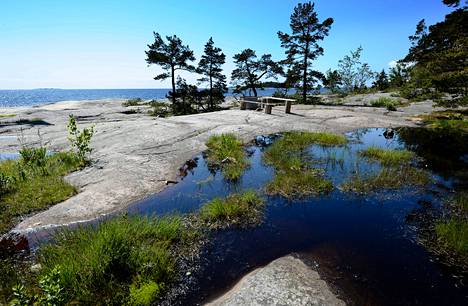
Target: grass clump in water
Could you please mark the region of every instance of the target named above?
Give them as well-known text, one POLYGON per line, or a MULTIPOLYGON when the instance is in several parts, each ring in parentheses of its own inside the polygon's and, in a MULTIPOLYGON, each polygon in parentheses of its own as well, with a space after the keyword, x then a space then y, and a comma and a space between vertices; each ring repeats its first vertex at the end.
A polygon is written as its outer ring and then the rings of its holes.
POLYGON ((255 191, 250 190, 240 194, 232 194, 225 198, 216 198, 204 205, 199 212, 202 219, 215 225, 215 227, 226 227, 232 225, 244 225, 255 224, 260 221, 262 214, 262 209, 264 206, 264 201, 255 191))
POLYGON ((341 188, 343 191, 360 193, 368 193, 374 191, 385 189, 396 189, 404 187, 414 187, 427 185, 431 180, 429 174, 425 171, 409 166, 400 166, 398 167, 384 167, 376 174, 372 174, 367 176, 355 175, 342 184, 341 188))
POLYGON ((131 302, 137 305, 150 305, 156 301, 175 277, 175 259, 171 252, 172 248, 176 245, 193 238, 191 233, 184 228, 180 218, 174 217, 155 218, 122 216, 118 218, 100 223, 96 228, 90 227, 84 227, 73 230, 66 230, 56 235, 56 242, 41 247, 38 258, 42 266, 41 275, 45 275, 54 269, 59 269, 59 283, 63 288, 63 299, 68 303, 94 304, 98 301, 103 304, 125 304, 131 302))
POLYGON ((466 265, 468 262, 468 220, 464 219, 458 218, 453 217, 445 221, 438 222, 435 226, 435 230, 437 237, 437 241, 440 247, 444 249, 449 252, 454 253, 458 256, 464 259, 466 265))
POLYGON ((314 169, 309 169, 298 172, 292 172, 286 171, 277 173, 272 181, 266 185, 266 191, 270 194, 277 194, 287 198, 302 197, 314 194, 318 194, 330 192, 333 188, 333 184, 328 180, 322 177, 321 173, 318 173, 318 170, 314 169))
POLYGON ((209 164, 220 167, 225 178, 229 180, 236 180, 240 178, 248 165, 245 155, 243 144, 234 134, 222 134, 220 135, 215 135, 210 137, 207 142, 208 152, 207 150, 209 164))
POLYGON ((263 157, 266 164, 275 167, 275 176, 272 181, 267 184, 266 189, 267 193, 280 195, 287 198, 301 197, 313 194, 318 194, 331 191, 333 187, 332 183, 323 177, 323 172, 312 167, 312 158, 307 150, 310 145, 317 144, 324 146, 336 146, 346 144, 347 140, 344 136, 322 132, 318 133, 304 132, 286 132, 284 136, 267 149, 263 157))
POLYGON ((415 158, 415 154, 413 152, 406 150, 391 150, 383 149, 376 147, 370 147, 360 152, 360 155, 368 159, 380 162, 383 166, 394 166, 398 165, 407 164, 411 162, 415 158))

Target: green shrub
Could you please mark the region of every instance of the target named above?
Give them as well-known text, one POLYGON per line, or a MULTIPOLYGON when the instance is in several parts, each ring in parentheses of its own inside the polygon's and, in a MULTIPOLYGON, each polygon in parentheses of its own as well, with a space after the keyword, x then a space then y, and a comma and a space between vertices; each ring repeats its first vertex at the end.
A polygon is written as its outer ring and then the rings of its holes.
POLYGON ((132 98, 134 99, 129 99, 123 103, 122 102, 122 106, 126 107, 133 106, 138 106, 142 101, 142 99, 140 98, 132 98))
POLYGON ((74 116, 70 114, 69 117, 69 122, 67 126, 69 135, 68 138, 71 144, 73 150, 77 156, 83 166, 88 163, 86 156, 87 154, 91 153, 92 149, 90 146, 91 140, 94 133, 94 126, 89 127, 79 131, 77 127, 76 120, 74 116))
POLYGON ((24 148, 20 149, 19 153, 21 157, 21 161, 25 164, 29 166, 31 166, 44 167, 46 163, 47 149, 44 147, 38 147, 36 148, 24 148))
POLYGON ((224 227, 235 224, 236 225, 241 225, 254 224, 260 220, 261 215, 264 202, 262 198, 252 189, 241 194, 234 194, 224 198, 216 198, 202 207, 200 211, 200 215, 203 220, 210 222, 216 226, 220 227, 224 227))
POLYGON ((391 111, 395 111, 398 109, 395 107, 402 105, 400 101, 386 97, 381 97, 376 100, 372 101, 371 102, 371 106, 376 107, 384 107, 388 110, 391 111))
POLYGON ((208 148, 207 153, 208 161, 211 166, 220 166, 224 177, 229 180, 236 180, 240 178, 248 165, 245 155, 243 144, 234 134, 222 134, 220 135, 214 135, 209 138, 206 144, 208 148))
POLYGON ((163 117, 167 117, 172 114, 171 108, 170 104, 163 102, 153 100, 148 103, 148 104, 151 108, 149 112, 150 116, 163 117))

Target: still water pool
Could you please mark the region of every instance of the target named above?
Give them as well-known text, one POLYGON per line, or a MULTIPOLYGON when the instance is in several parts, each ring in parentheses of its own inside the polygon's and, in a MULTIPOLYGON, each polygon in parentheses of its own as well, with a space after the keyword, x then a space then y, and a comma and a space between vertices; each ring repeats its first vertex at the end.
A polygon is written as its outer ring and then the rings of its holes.
POLYGON ((294 253, 319 271, 341 297, 351 305, 468 305, 468 277, 455 268, 444 265, 418 243, 418 229, 408 218, 416 212, 423 214, 425 210, 442 211, 445 199, 455 190, 466 190, 468 167, 468 140, 466 136, 446 134, 436 135, 423 129, 398 129, 390 140, 383 136, 384 129, 365 129, 348 133, 349 144, 344 147, 324 148, 320 146, 311 146, 308 151, 314 159, 315 166, 324 169, 326 177, 332 181, 335 187, 330 194, 295 200, 288 200, 278 196, 268 196, 263 193, 265 185, 274 175, 273 169, 263 164, 262 157, 265 147, 261 138, 247 148, 249 156, 250 167, 238 182, 230 183, 224 180, 219 170, 209 168, 203 154, 196 157, 197 166, 182 172, 180 182, 155 195, 135 204, 129 209, 129 213, 142 214, 192 213, 196 211, 205 203, 211 199, 247 189, 254 189, 262 193, 267 202, 264 222, 256 227, 244 229, 235 228, 214 232, 208 245, 203 248, 199 271, 193 276, 194 282, 172 301, 177 304, 196 304, 209 300, 230 288, 237 280, 250 271, 284 255, 294 253), (357 152, 370 146, 392 149, 405 148, 416 152, 420 158, 416 166, 428 170, 434 182, 423 188, 405 187, 395 190, 380 190, 371 194, 361 195, 341 191, 339 186, 354 173, 372 173, 379 170, 380 165, 360 158, 357 152))

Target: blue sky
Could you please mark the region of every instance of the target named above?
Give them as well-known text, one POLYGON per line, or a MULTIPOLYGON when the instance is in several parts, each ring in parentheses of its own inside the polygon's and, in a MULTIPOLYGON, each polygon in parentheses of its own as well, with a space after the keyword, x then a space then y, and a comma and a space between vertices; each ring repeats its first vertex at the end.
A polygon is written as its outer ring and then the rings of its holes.
MULTIPOLYGON (((152 32, 156 31, 164 35, 176 34, 193 49, 198 61, 207 40, 212 36, 216 45, 222 48, 228 59, 224 68, 228 77, 233 68, 232 56, 243 49, 252 47, 258 54, 271 53, 274 59, 281 59, 284 53, 276 34, 278 30, 289 31, 289 16, 298 1, 284 0, 217 0, 190 0, 170 1, 148 0, 28 0, 1 0, 0 5, 0 88, 4 89, 53 87, 62 88, 154 88, 169 87, 169 81, 157 82, 152 79, 160 70, 155 66, 147 67, 144 52, 153 39, 152 32)), ((322 71, 336 67, 338 60, 352 49, 363 46, 363 59, 369 63, 374 71, 388 68, 388 63, 404 56, 409 46, 408 36, 414 33, 416 23, 424 17, 429 24, 442 20, 451 9, 444 6, 440 0, 316 0, 316 9, 321 20, 332 16, 335 21, 329 35, 322 43, 326 53, 315 62, 315 68, 322 71)), ((197 75, 183 74, 191 82, 195 82, 197 75)))

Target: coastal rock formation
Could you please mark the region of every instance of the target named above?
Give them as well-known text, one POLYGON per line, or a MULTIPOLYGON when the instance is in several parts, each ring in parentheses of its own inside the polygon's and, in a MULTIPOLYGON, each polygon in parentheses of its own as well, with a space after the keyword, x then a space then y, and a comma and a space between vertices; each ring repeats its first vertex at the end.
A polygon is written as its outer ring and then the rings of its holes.
POLYGON ((255 270, 245 276, 229 291, 215 300, 207 304, 211 306, 244 305, 323 305, 332 306, 345 305, 345 303, 334 295, 324 280, 321 279, 318 273, 310 268, 299 259, 289 255, 272 262, 266 266, 255 270))

